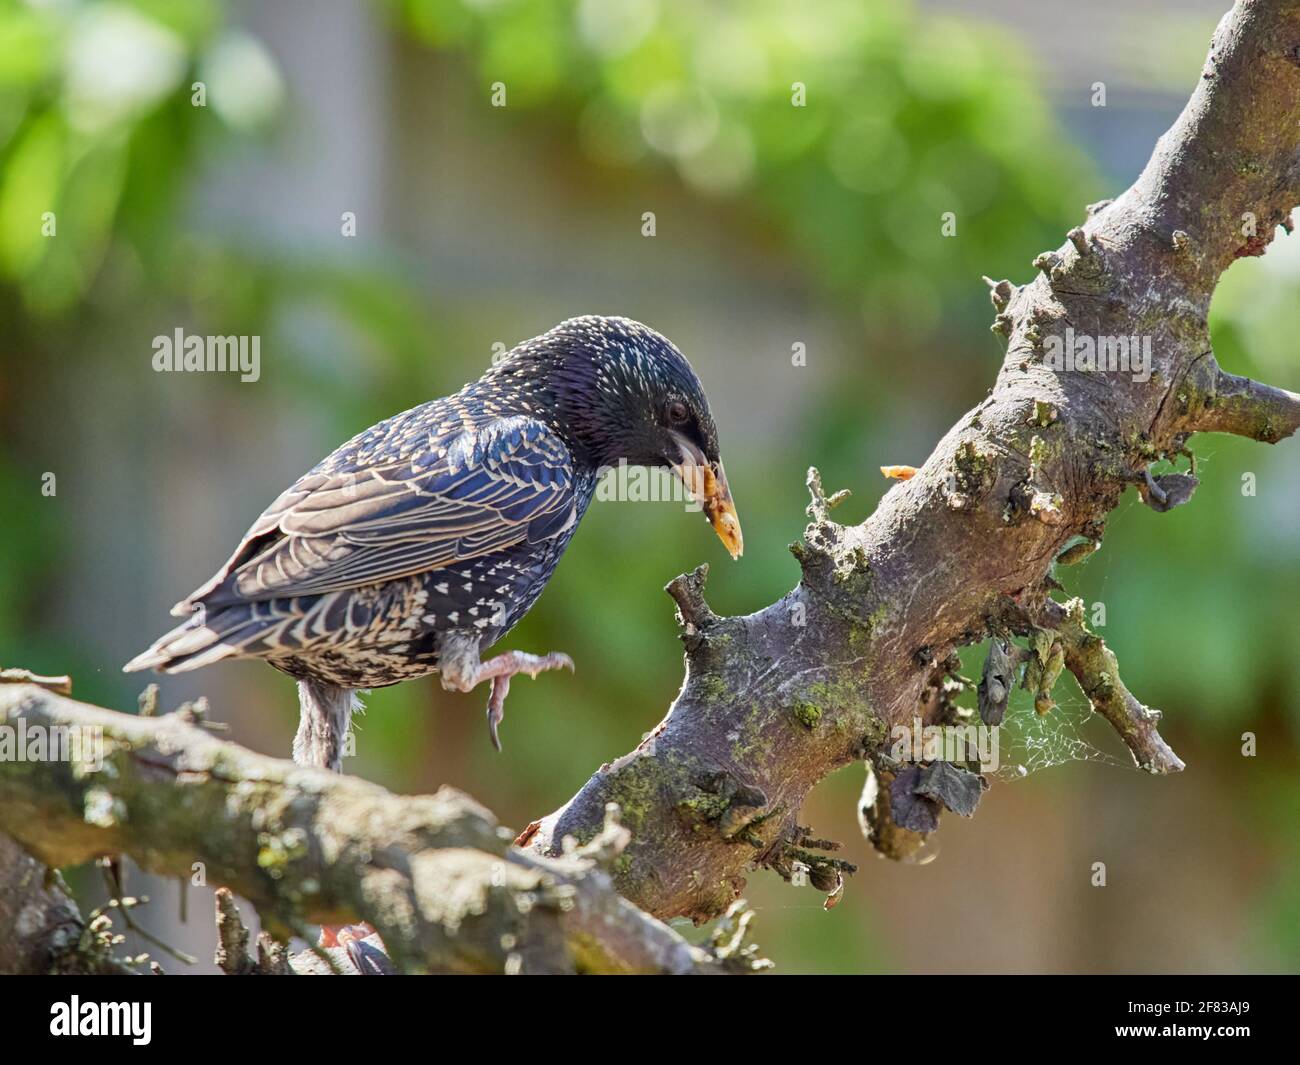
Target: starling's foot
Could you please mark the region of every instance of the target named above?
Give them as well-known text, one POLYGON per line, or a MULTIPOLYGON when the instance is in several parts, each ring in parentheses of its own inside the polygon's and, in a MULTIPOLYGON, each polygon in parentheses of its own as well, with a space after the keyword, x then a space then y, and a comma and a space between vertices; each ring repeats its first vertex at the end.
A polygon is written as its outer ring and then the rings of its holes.
POLYGON ((544 655, 536 655, 520 651, 506 652, 485 662, 478 662, 476 650, 447 646, 444 651, 440 664, 443 686, 448 689, 468 692, 484 680, 492 680, 492 689, 487 708, 487 717, 491 741, 497 750, 501 749, 498 728, 504 714, 504 703, 512 676, 522 673, 534 678, 541 672, 564 667, 574 672, 574 663, 566 653, 554 652, 544 655))
POLYGON ((480 666, 482 670, 501 669, 492 675, 492 689, 487 708, 487 718, 491 742, 498 752, 502 749, 498 733, 499 725, 504 716, 504 701, 509 690, 511 677, 518 673, 525 673, 531 678, 535 678, 539 672, 559 668, 568 668, 572 673, 575 669, 572 659, 564 653, 554 652, 541 656, 515 651, 499 656, 480 666))
POLYGON ((344 926, 322 926, 318 942, 321 948, 345 948, 350 961, 360 975, 395 975, 395 971, 376 930, 370 924, 364 923, 344 926))

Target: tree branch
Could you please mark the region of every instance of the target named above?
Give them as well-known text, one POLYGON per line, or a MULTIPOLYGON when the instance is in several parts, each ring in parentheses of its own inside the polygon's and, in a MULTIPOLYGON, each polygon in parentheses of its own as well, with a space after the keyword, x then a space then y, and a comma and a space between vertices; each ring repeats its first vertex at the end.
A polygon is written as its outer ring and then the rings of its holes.
MULTIPOLYGON (((257 906, 264 926, 281 942, 308 923, 369 921, 377 927, 396 965, 409 971, 494 972, 647 972, 702 973, 746 971, 758 962, 752 954, 724 956, 691 945, 662 923, 636 909, 614 891, 604 867, 617 860, 627 835, 607 813, 595 847, 573 848, 553 859, 511 850, 508 833, 470 797, 446 787, 433 796, 399 797, 361 780, 258 755, 215 737, 180 716, 138 717, 92 707, 33 686, 0 686, 0 728, 27 753, 31 744, 78 737, 78 758, 16 756, 0 759, 0 829, 50 868, 78 864, 100 855, 127 853, 149 872, 189 877, 200 862, 209 881, 232 889, 257 906)), ((10 935, 0 947, 0 971, 48 970, 60 944, 45 938, 37 949, 10 935)), ((69 935, 81 931, 64 896, 55 894, 4 927, 21 929, 69 926, 69 935)), ((221 908, 226 971, 251 971, 233 907, 221 908)), ((21 862, 0 862, 6 885, 40 867, 25 857, 21 862)), ((283 970, 270 942, 263 941, 261 965, 283 970)), ((30 898, 27 893, 4 890, 0 899, 30 898)))
MULTIPOLYGON (((795 552, 802 580, 784 599, 748 617, 719 618, 703 603, 703 571, 670 584, 684 629, 687 676, 666 717, 635 751, 601 768, 567 805, 532 825, 524 842, 538 853, 554 854, 565 836, 586 839, 598 829, 606 803, 618 803, 634 836, 615 878, 621 892, 652 914, 706 920, 742 891, 745 871, 766 866, 788 874, 801 803, 820 778, 853 760, 881 760, 891 728, 919 716, 926 725, 951 719, 952 652, 998 631, 1028 635, 1043 645, 1018 655, 1040 685, 1036 703, 1050 712, 1050 687, 1064 664, 1146 770, 1169 773, 1183 766, 1155 729, 1158 718, 1122 685, 1114 656, 1067 607, 1050 599, 1053 564, 1073 562, 1101 545, 1107 515, 1131 484, 1157 512, 1187 501, 1197 482, 1186 474, 1150 475, 1151 463, 1185 453, 1193 433, 1223 430, 1275 442, 1297 427, 1297 396, 1221 372, 1210 353, 1207 312, 1218 277, 1238 256, 1260 254, 1300 200, 1300 0, 1240 0, 1220 24, 1192 98, 1134 185, 1115 200, 1096 204, 1060 247, 1034 259, 1040 275, 1025 285, 989 280, 996 332, 1008 339, 1006 357, 990 396, 960 419, 912 478, 894 485, 868 520, 854 528, 834 524, 818 478, 810 478, 812 521, 795 552), (1072 359, 1081 336, 1098 352, 1134 354, 1099 371, 1072 359), (1135 360, 1150 354, 1149 373, 1135 360)), ((881 763, 862 822, 877 848, 895 858, 915 854, 940 807, 913 777, 881 763)))
POLYGON ((1065 665, 1078 682, 1092 709, 1103 716, 1129 748, 1137 765, 1148 772, 1159 774, 1181 771, 1185 765, 1158 734, 1156 727, 1161 718, 1160 712, 1144 705, 1131 693, 1120 677, 1117 658, 1101 638, 1089 631, 1084 621, 1084 605, 1080 598, 1063 605, 1049 599, 1045 604, 1046 624, 1062 636, 1065 665))
POLYGON ((1300 395, 1223 371, 1212 355, 1206 355, 1204 367, 1196 367, 1190 376, 1192 380, 1204 382, 1198 392, 1205 398, 1199 410, 1188 413, 1188 423, 1197 432, 1218 432, 1242 436, 1272 444, 1293 435, 1300 426, 1300 395))

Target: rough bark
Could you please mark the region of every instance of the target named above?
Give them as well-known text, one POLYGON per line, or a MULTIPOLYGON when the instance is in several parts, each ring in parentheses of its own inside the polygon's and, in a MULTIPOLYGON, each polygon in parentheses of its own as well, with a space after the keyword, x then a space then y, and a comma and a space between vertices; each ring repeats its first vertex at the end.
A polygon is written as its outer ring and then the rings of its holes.
MULTIPOLYGON (((4 877, 0 897, 24 908, 5 928, 34 931, 30 942, 4 944, 0 971, 48 971, 64 944, 57 936, 81 932, 68 899, 41 887, 42 868, 75 865, 103 855, 128 854, 147 871, 188 878, 200 862, 208 882, 230 888, 256 905, 264 926, 281 942, 313 923, 345 924, 367 919, 377 927, 396 965, 407 971, 480 972, 645 972, 704 973, 746 970, 758 960, 745 948, 712 951, 692 946, 662 923, 636 909, 614 891, 605 869, 617 861, 628 834, 607 816, 590 844, 552 859, 510 850, 510 835, 473 799, 448 787, 432 796, 398 797, 366 781, 269 758, 215 738, 184 715, 134 716, 90 706, 31 685, 0 686, 0 726, 31 737, 35 730, 73 729, 86 743, 99 742, 97 765, 70 759, 0 759, 0 828, 30 852, 0 863, 4 877)), ((282 971, 282 961, 264 940, 258 962, 245 964, 237 920, 228 899, 220 917, 226 971, 282 971)))
POLYGON ((107 927, 83 919, 78 907, 58 875, 35 859, 12 840, 0 834, 0 951, 0 973, 22 975, 71 974, 112 974, 132 971, 114 958, 107 927))
MULTIPOLYGON (((1099 546, 1106 518, 1130 484, 1158 511, 1184 501, 1196 483, 1185 475, 1150 478, 1151 463, 1184 455, 1194 432, 1227 432, 1275 443, 1300 427, 1300 396, 1222 372, 1211 350, 1206 314, 1219 276, 1237 257, 1261 254, 1300 199, 1300 6, 1295 0, 1240 0, 1219 25, 1194 95, 1133 186, 1116 200, 1094 205, 1062 246, 1035 259, 1039 275, 1024 285, 990 281, 996 332, 1008 339, 1006 356, 990 396, 961 418, 914 477, 893 487, 867 521, 851 528, 832 523, 816 480, 805 542, 793 548, 803 570, 799 584, 782 600, 749 617, 717 618, 703 600, 701 572, 670 584, 684 628, 687 679, 650 741, 596 773, 566 806, 531 826, 520 841, 541 854, 556 853, 564 835, 585 839, 599 826, 605 803, 617 802, 634 837, 615 879, 621 893, 654 915, 708 919, 739 895, 747 869, 768 865, 787 874, 797 860, 832 888, 841 867, 803 842, 795 817, 808 791, 829 772, 865 756, 878 760, 891 727, 920 713, 932 724, 952 709, 941 693, 956 648, 1001 631, 1056 645, 1094 707, 1116 728, 1140 767, 1156 774, 1183 768, 1156 730, 1157 715, 1123 687, 1113 653, 1084 627, 1078 607, 1049 600, 1053 563, 1076 536, 1099 546), (1052 368, 1045 356, 1067 328, 1091 337, 1151 337, 1151 377, 1052 368)), ((867 817, 883 852, 910 854, 921 836, 891 824, 886 800, 867 817)))

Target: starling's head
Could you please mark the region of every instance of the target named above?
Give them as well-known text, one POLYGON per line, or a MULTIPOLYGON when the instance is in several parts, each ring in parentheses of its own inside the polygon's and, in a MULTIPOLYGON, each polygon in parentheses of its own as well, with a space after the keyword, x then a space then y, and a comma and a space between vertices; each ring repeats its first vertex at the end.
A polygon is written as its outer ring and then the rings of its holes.
POLYGON ((553 397, 559 428, 586 459, 598 466, 616 466, 621 460, 630 465, 672 468, 692 496, 703 503, 708 518, 733 557, 739 557, 743 544, 740 527, 722 465, 716 427, 701 383, 682 353, 662 335, 636 321, 619 317, 585 316, 567 320, 542 336, 517 348, 496 371, 505 376, 537 374, 553 397))

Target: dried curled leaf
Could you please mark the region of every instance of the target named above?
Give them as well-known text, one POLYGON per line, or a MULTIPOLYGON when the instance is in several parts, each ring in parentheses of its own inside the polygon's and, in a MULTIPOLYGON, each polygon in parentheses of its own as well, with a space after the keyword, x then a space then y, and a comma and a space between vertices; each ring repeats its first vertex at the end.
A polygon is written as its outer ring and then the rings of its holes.
POLYGON ((1191 474, 1185 473, 1167 473, 1155 478, 1153 482, 1154 488, 1142 492, 1143 502, 1158 512, 1166 512, 1189 501, 1199 484, 1199 479, 1191 474))
POLYGON ((937 831, 939 820, 940 804, 933 799, 915 793, 915 788, 919 785, 922 769, 918 766, 909 766, 898 773, 890 787, 890 811, 893 822, 898 827, 921 833, 937 831))
POLYGON ((1054 559, 1057 565, 1073 565, 1082 561, 1093 553, 1101 546, 1099 540, 1083 539, 1064 550, 1054 559))
POLYGON ((1008 642, 994 638, 984 664, 982 676, 977 689, 978 704, 981 721, 988 726, 1000 725, 1005 715, 1017 665, 1017 656, 1013 653, 1014 649, 1008 642))
POLYGON ((936 801, 960 816, 969 817, 974 814, 986 784, 981 776, 946 761, 935 761, 922 770, 915 788, 915 794, 936 801))

